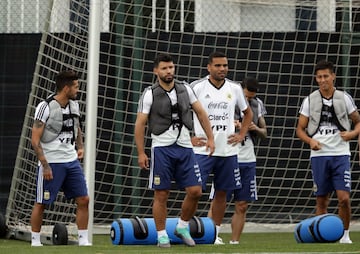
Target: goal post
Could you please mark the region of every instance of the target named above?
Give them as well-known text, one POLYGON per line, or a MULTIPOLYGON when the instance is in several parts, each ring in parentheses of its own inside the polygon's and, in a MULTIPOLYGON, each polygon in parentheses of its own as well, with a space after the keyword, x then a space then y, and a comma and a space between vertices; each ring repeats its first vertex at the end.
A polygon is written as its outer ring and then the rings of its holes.
POLYGON ((86 117, 85 132, 86 133, 85 140, 85 150, 84 167, 90 201, 89 204, 89 213, 88 230, 89 242, 93 242, 94 203, 95 174, 96 156, 96 144, 97 122, 97 106, 99 71, 99 61, 101 21, 101 15, 102 7, 101 0, 93 0, 90 2, 89 17, 89 23, 88 66, 87 85, 86 89, 87 93, 86 102, 86 112, 92 113, 86 117))
MULTIPOLYGON (((279 225, 290 226, 314 214, 315 198, 312 194, 312 182, 309 161, 309 147, 301 142, 295 135, 298 112, 303 98, 316 88, 313 70, 317 61, 324 58, 334 62, 336 69, 336 86, 350 93, 360 107, 359 69, 360 19, 360 3, 356 1, 334 0, 179 0, 175 1, 163 0, 127 1, 105 0, 62 0, 44 1, 46 10, 6 7, 12 11, 26 10, 32 15, 24 15, 23 32, 32 30, 27 25, 27 16, 39 17, 47 26, 40 27, 42 37, 19 145, 5 218, 10 231, 29 230, 31 209, 35 198, 35 182, 37 159, 32 149, 30 137, 35 107, 42 100, 55 91, 54 78, 57 72, 65 68, 72 68, 80 74, 80 88, 79 99, 81 114, 86 117, 83 122, 86 147, 84 167, 93 205, 91 223, 94 233, 103 226, 108 230, 113 220, 120 218, 152 217, 153 192, 147 188, 149 172, 140 170, 137 164, 137 155, 134 140, 134 126, 139 98, 144 88, 154 83, 153 60, 159 52, 168 52, 175 58, 176 78, 190 82, 207 75, 207 58, 212 51, 219 50, 227 54, 230 68, 228 78, 240 82, 247 76, 257 77, 261 86, 258 95, 263 101, 268 113, 265 117, 268 129, 268 139, 256 144, 258 201, 251 203, 247 215, 248 226, 267 225, 274 230, 279 225)), ((44 229, 60 222, 74 229, 76 205, 59 193, 56 202, 46 210, 44 217, 44 229)), ((351 197, 353 223, 359 220, 360 187, 357 144, 355 140, 351 142, 352 188, 351 197)), ((169 217, 179 216, 185 192, 175 190, 175 184, 168 201, 169 217)), ((209 208, 208 193, 210 186, 209 182, 207 188, 200 200, 196 216, 206 216, 209 208)), ((233 202, 228 202, 224 222, 229 224, 234 208, 233 202)), ((330 203, 329 212, 337 213, 337 203, 334 197, 330 203)), ((150 138, 146 137, 147 151, 150 156, 150 138)), ((4 1, 15 5, 18 1, 4 1)), ((69 234, 75 234, 75 230, 70 229, 69 234)))

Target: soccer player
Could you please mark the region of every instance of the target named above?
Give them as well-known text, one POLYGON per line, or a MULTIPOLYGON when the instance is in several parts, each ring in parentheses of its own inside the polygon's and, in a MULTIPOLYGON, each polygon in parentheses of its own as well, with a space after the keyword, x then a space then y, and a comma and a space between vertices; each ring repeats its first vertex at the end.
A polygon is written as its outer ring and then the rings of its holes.
MULTIPOLYGON (((256 96, 259 84, 255 78, 250 77, 243 79, 242 86, 245 94, 253 113, 253 120, 249 127, 249 131, 246 136, 244 142, 238 145, 238 162, 241 178, 242 189, 236 189, 227 193, 227 200, 231 201, 232 195, 235 202, 235 209, 231 223, 232 232, 230 244, 238 244, 246 221, 246 214, 248 207, 248 202, 255 201, 258 199, 256 185, 256 157, 254 148, 254 144, 257 138, 264 139, 267 137, 267 130, 264 115, 266 114, 266 110, 262 101, 256 96)), ((241 129, 241 124, 238 119, 242 118, 241 112, 236 112, 235 119, 235 125, 237 129, 241 129)), ((212 202, 207 216, 212 217, 212 202)), ((213 200, 213 187, 210 193, 210 199, 213 200)), ((218 236, 218 242, 221 243, 222 239, 218 236)))
POLYGON ((336 89, 334 84, 336 76, 334 69, 333 63, 325 60, 320 60, 315 67, 315 79, 320 89, 313 92, 303 100, 299 113, 300 113, 297 126, 296 133, 300 140, 309 145, 311 150, 310 156, 314 185, 313 189, 316 196, 316 214, 318 215, 327 213, 330 193, 336 191, 338 202, 339 215, 343 220, 345 232, 339 243, 352 243, 349 234, 349 229, 351 214, 350 194, 351 186, 350 151, 349 141, 358 136, 360 129, 360 117, 355 104, 352 98, 347 92, 336 89), (349 119, 353 122, 354 128, 352 131, 349 119))
POLYGON ((216 225, 216 237, 215 244, 220 243, 218 237, 221 224, 225 213, 226 205, 226 195, 227 191, 241 188, 241 179, 237 161, 237 156, 238 150, 237 145, 244 141, 247 132, 251 122, 253 114, 244 95, 243 90, 240 85, 226 78, 228 71, 228 60, 225 54, 221 52, 213 52, 209 57, 207 68, 209 75, 199 80, 193 82, 191 85, 197 97, 207 112, 214 135, 216 149, 212 157, 209 157, 206 152, 206 138, 203 131, 200 127, 199 120, 194 114, 194 134, 192 141, 197 160, 201 171, 203 187, 205 191, 207 179, 212 172, 215 175, 213 181, 215 190, 214 203, 212 211, 212 218, 216 225), (242 122, 242 127, 239 133, 235 133, 234 114, 237 106, 244 115, 242 122))
POLYGON ((82 135, 79 118, 80 116, 79 105, 76 99, 77 94, 79 90, 78 76, 73 70, 61 71, 56 77, 56 93, 38 104, 36 108, 31 138, 32 146, 39 160, 38 165, 36 199, 31 216, 31 221, 32 235, 31 246, 42 246, 40 239, 40 233, 45 206, 54 202, 60 189, 62 189, 67 198, 74 198, 77 205, 76 222, 78 228, 79 246, 88 246, 92 244, 88 242, 88 229, 87 231, 89 213, 88 210, 89 198, 83 170, 79 161, 84 155, 82 135))
POLYGON ((155 84, 145 89, 140 99, 135 127, 135 138, 138 154, 138 162, 141 169, 148 169, 150 165, 149 188, 154 189, 153 215, 158 236, 158 247, 170 247, 170 240, 166 231, 167 203, 171 187, 171 182, 174 178, 180 190, 185 189, 186 195, 182 205, 181 214, 174 233, 188 246, 196 246, 189 232, 189 220, 194 216, 198 202, 202 194, 202 181, 199 168, 196 162, 189 131, 193 125, 191 108, 195 113, 207 138, 204 149, 209 157, 214 151, 214 138, 206 112, 189 86, 183 82, 178 81, 174 79, 175 67, 171 56, 167 54, 159 54, 155 60, 153 72, 157 77, 155 84), (145 151, 144 143, 145 127, 147 123, 152 139, 151 153, 152 157, 151 166, 145 151))

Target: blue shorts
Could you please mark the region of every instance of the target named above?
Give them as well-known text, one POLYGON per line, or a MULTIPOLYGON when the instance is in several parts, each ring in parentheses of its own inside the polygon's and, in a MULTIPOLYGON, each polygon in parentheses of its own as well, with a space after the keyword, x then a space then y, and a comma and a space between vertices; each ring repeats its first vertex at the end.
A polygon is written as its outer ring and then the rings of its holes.
POLYGON ((152 148, 152 157, 150 170, 149 183, 149 188, 153 189, 164 190, 170 190, 172 186, 172 180, 176 180, 175 181, 179 189, 184 189, 191 186, 202 185, 201 179, 201 175, 198 164, 197 164, 195 159, 195 155, 192 148, 187 148, 179 146, 176 143, 169 146, 160 147, 156 147, 152 148))
POLYGON ((241 177, 241 181, 242 187, 241 189, 236 189, 228 193, 228 195, 227 200, 230 201, 233 193, 234 197, 234 201, 254 201, 258 200, 257 192, 256 177, 256 162, 252 162, 248 163, 238 163, 241 177))
POLYGON ((220 190, 227 191, 241 188, 241 179, 237 159, 237 155, 227 157, 213 156, 204 155, 196 154, 196 158, 200 168, 204 192, 206 189, 206 183, 208 179, 210 174, 213 173, 214 177, 213 181, 215 190, 220 190))
POLYGON ((87 188, 83 171, 79 161, 75 160, 76 161, 65 163, 48 163, 52 169, 53 179, 51 180, 43 180, 43 166, 38 167, 37 183, 36 198, 37 203, 45 204, 49 204, 53 203, 56 199, 57 195, 59 191, 63 191, 65 196, 69 199, 74 198, 80 197, 88 195, 87 188))
POLYGON ((337 190, 351 191, 351 179, 350 160, 350 156, 347 155, 343 156, 331 156, 311 157, 312 174, 314 183, 314 194, 317 196, 321 196, 326 195, 331 192, 337 190))

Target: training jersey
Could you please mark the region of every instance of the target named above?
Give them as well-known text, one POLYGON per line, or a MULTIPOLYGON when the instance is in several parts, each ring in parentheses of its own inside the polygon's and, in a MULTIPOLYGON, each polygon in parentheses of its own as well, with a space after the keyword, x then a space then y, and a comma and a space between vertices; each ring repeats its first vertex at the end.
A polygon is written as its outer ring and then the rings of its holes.
MULTIPOLYGON (((179 126, 172 124, 167 131, 159 135, 154 135, 156 134, 151 133, 152 143, 152 147, 163 146, 168 146, 173 144, 176 142, 180 146, 190 148, 192 148, 192 146, 189 129, 183 125, 179 136, 179 126)), ((139 101, 138 110, 139 113, 149 114, 150 112, 153 101, 152 86, 148 86, 144 91, 139 101)), ((189 97, 190 104, 196 103, 197 99, 194 93, 188 84, 184 84, 188 93, 189 97)), ((177 96, 175 88, 172 88, 167 94, 173 106, 177 103, 177 96)), ((177 113, 173 117, 174 119, 178 118, 177 113)), ((189 105, 189 111, 191 106, 189 105)))
MULTIPOLYGON (((239 147, 238 154, 238 163, 256 162, 256 157, 254 149, 254 143, 249 132, 247 132, 244 142, 241 143, 237 146, 239 147)), ((263 117, 267 114, 265 107, 263 103, 260 99, 256 97, 256 99, 258 103, 258 111, 257 109, 258 114, 258 118, 263 117)), ((245 115, 241 112, 241 118, 245 115)))
MULTIPOLYGON (((72 145, 73 135, 73 131, 66 131, 68 132, 61 131, 59 135, 52 141, 46 143, 42 142, 41 143, 44 153, 46 159, 48 163, 62 163, 71 162, 77 159, 77 153, 75 149, 75 141, 72 145)), ((34 120, 37 120, 46 123, 49 117, 49 104, 45 101, 41 101, 36 108, 34 120)), ((63 126, 74 126, 73 119, 69 118, 63 122, 63 126)), ((70 114, 70 103, 65 108, 61 108, 63 114, 70 114)), ((79 104, 75 100, 75 106, 79 108, 79 104)))
MULTIPOLYGON (((240 111, 246 110, 248 106, 247 100, 245 98, 242 87, 237 83, 228 79, 225 79, 224 83, 220 88, 216 88, 209 80, 209 76, 206 77, 194 82, 190 85, 194 91, 198 99, 207 113, 210 121, 214 136, 215 146, 215 151, 212 156, 228 156, 237 155, 238 151, 238 147, 227 143, 229 136, 235 133, 234 114, 235 116, 235 106, 239 107, 240 111)), ((194 134, 198 137, 206 137, 205 133, 196 115, 194 113, 194 134)), ((196 146, 193 151, 197 154, 207 155, 208 153, 205 145, 200 147, 196 146)))
MULTIPOLYGON (((345 141, 341 138, 339 128, 331 121, 326 121, 326 119, 320 121, 320 125, 317 131, 312 138, 319 141, 321 144, 321 149, 316 151, 311 149, 310 157, 324 156, 345 155, 350 155, 350 146, 348 141, 345 141)), ((348 93, 344 92, 344 97, 346 108, 347 114, 349 115, 354 112, 357 108, 352 98, 348 93)), ((306 117, 310 117, 309 98, 310 97, 306 96, 303 101, 299 113, 306 117)), ((331 107, 333 102, 332 98, 328 99, 322 97, 323 104, 327 106, 331 107)), ((332 115, 329 111, 327 120, 337 116, 332 116, 332 115)))

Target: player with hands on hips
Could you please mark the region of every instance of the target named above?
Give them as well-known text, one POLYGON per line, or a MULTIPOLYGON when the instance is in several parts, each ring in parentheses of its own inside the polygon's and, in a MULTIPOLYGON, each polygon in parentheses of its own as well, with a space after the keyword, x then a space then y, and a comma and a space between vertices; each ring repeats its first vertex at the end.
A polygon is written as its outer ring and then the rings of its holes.
MULTIPOLYGON (((256 178, 256 162, 255 145, 258 138, 263 139, 267 138, 267 129, 265 120, 266 110, 262 101, 257 96, 256 97, 259 85, 258 80, 252 77, 247 77, 241 82, 244 92, 244 94, 253 112, 253 118, 248 130, 249 130, 243 142, 237 145, 238 149, 238 154, 237 158, 241 177, 241 182, 242 188, 228 191, 227 196, 227 201, 233 200, 235 204, 234 211, 231 221, 231 237, 230 244, 239 244, 241 235, 245 225, 246 219, 246 215, 249 203, 258 200, 256 178)), ((242 119, 243 115, 241 111, 236 108, 235 120, 235 127, 238 132, 241 128, 241 121, 238 119, 242 119)), ((213 203, 212 201, 210 207, 208 213, 208 217, 212 217, 213 203)), ((211 201, 214 193, 213 185, 209 197, 211 201)), ((217 242, 219 245, 223 243, 222 239, 218 237, 217 242)))
POLYGON ((213 181, 215 189, 214 205, 212 212, 212 218, 216 225, 216 239, 214 243, 217 243, 219 230, 225 213, 226 205, 226 195, 227 191, 241 188, 240 175, 237 160, 237 144, 243 142, 246 135, 253 116, 252 112, 244 95, 243 90, 239 84, 226 78, 228 71, 228 60, 225 54, 221 52, 212 52, 209 57, 207 67, 209 75, 199 80, 192 82, 191 86, 206 112, 209 118, 214 136, 216 149, 213 156, 209 157, 204 146, 205 139, 205 134, 200 125, 198 117, 194 113, 194 135, 192 138, 192 142, 197 161, 200 167, 204 191, 206 188, 206 183, 211 173, 214 175, 213 181), (242 127, 239 132, 235 132, 234 116, 236 106, 243 112, 242 127))

